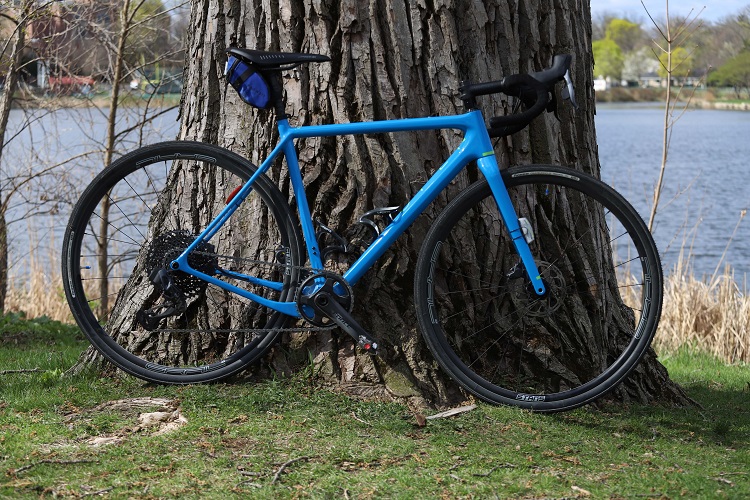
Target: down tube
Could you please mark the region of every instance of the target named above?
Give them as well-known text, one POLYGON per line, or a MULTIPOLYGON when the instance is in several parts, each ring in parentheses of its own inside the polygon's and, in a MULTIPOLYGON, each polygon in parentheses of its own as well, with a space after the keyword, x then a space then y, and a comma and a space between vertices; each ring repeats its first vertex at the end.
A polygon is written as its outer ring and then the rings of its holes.
POLYGON ((424 185, 395 218, 366 250, 343 276, 352 285, 356 284, 363 276, 395 241, 458 174, 468 162, 476 159, 476 151, 471 147, 473 135, 469 132, 460 145, 438 170, 432 175, 424 185))

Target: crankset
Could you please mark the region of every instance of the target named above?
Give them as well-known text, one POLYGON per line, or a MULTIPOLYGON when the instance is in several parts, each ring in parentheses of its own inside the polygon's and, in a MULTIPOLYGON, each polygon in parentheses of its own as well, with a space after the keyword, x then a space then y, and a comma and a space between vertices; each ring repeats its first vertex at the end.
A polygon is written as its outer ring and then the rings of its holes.
POLYGON ((369 354, 377 355, 378 344, 361 325, 359 325, 350 313, 353 306, 353 293, 351 288, 343 278, 332 273, 320 273, 314 274, 303 281, 299 287, 296 302, 302 318, 316 326, 329 326, 333 323, 337 325, 353 338, 359 347, 369 354))

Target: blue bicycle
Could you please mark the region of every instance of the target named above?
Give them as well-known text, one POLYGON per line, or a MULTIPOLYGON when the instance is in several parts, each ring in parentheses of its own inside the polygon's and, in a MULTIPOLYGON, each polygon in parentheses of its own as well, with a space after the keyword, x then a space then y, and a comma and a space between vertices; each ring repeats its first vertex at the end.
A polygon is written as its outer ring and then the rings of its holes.
POLYGON ((234 153, 212 145, 183 141, 161 143, 141 148, 116 160, 91 182, 74 209, 64 237, 62 271, 66 295, 75 319, 95 348, 125 372, 158 383, 199 383, 225 378, 261 358, 287 330, 341 328, 364 350, 374 354, 384 347, 352 317, 353 287, 437 196, 470 164, 477 180, 452 200, 433 223, 421 247, 414 280, 414 296, 420 331, 439 365, 466 390, 484 400, 543 411, 559 411, 583 405, 611 390, 632 371, 651 343, 660 316, 662 297, 662 272, 657 249, 640 216, 620 194, 598 180, 573 169, 545 164, 499 170, 490 138, 516 133, 554 104, 556 83, 564 81, 562 96, 576 105, 569 71, 571 56, 555 56, 551 68, 525 75, 510 75, 499 81, 463 85, 459 91, 466 110, 460 115, 292 127, 285 112, 281 72, 304 63, 329 61, 325 55, 274 53, 234 48, 228 50, 227 79, 249 105, 275 109, 280 140, 259 167, 234 153), (406 206, 373 208, 348 232, 312 220, 295 145, 297 138, 451 129, 463 132, 463 141, 406 206), (515 114, 491 118, 487 127, 476 97, 503 92, 519 104, 515 114), (297 214, 269 175, 274 163, 284 156, 297 214), (345 254, 354 262, 340 275, 329 264, 332 256, 345 254))

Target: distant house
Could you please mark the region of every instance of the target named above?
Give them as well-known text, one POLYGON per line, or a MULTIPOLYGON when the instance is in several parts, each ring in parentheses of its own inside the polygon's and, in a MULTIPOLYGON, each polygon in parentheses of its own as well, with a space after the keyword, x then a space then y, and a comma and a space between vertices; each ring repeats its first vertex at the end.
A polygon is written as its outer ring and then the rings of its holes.
POLYGON ((117 15, 117 3, 99 2, 92 0, 76 0, 68 2, 51 4, 48 15, 32 22, 28 30, 29 45, 36 58, 36 85, 42 88, 52 88, 56 91, 65 93, 79 91, 82 86, 87 85, 91 86, 92 81, 106 75, 110 72, 108 51, 100 41, 102 31, 112 31, 117 15))
POLYGON ((667 83, 663 82, 663 78, 655 72, 649 72, 638 76, 638 83, 640 87, 648 88, 661 87, 667 83))
MULTIPOLYGON (((106 31, 111 32, 118 17, 116 2, 98 2, 94 0, 71 0, 64 2, 51 2, 42 13, 29 23, 26 35, 27 47, 22 56, 25 63, 22 70, 22 80, 29 85, 47 89, 53 87, 59 92, 75 92, 108 74, 110 70, 108 52, 101 42, 101 34, 106 31)), ((15 27, 10 19, 17 17, 17 9, 13 6, 4 6, 5 15, 0 23, 0 45, 13 35, 15 27)), ((0 77, 7 66, 7 61, 0 60, 0 77)))
MULTIPOLYGON (((639 76, 638 83, 640 87, 651 88, 657 88, 666 87, 667 83, 667 79, 655 72, 650 72, 639 76)), ((673 85, 683 85, 687 87, 697 87, 703 84, 703 76, 688 75, 690 76, 673 77, 673 85)))

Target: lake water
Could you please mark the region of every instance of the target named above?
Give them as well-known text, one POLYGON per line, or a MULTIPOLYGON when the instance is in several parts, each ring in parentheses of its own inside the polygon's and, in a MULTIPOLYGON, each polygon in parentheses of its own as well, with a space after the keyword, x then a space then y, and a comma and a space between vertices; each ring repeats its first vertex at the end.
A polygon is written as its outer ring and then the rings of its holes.
MULTIPOLYGON (((737 111, 690 110, 683 115, 673 128, 662 194, 655 222, 653 234, 661 253, 665 271, 671 271, 682 250, 690 255, 695 276, 711 276, 720 262, 732 265, 741 284, 744 276, 750 272, 750 217, 744 217, 731 238, 741 216, 750 204, 750 113, 737 111)), ((647 222, 661 163, 664 109, 656 106, 606 104, 597 107, 596 123, 602 178, 624 194, 647 222)))
MULTIPOLYGON (((743 210, 750 204, 750 112, 696 110, 685 113, 674 128, 660 207, 656 220, 654 235, 667 272, 673 267, 682 248, 690 255, 696 276, 711 275, 718 264, 743 210)), ((663 111, 655 105, 598 105, 596 121, 602 177, 625 195, 647 220, 660 165, 663 111)), ((2 172, 22 171, 32 165, 38 166, 58 162, 92 149, 100 149, 106 136, 105 117, 101 109, 58 110, 52 115, 38 116, 31 127, 12 141, 3 157, 2 172)), ((60 202, 54 215, 42 217, 26 217, 26 206, 40 197, 38 189, 35 194, 24 190, 14 197, 15 204, 11 206, 9 218, 15 220, 11 228, 12 274, 22 276, 29 265, 28 256, 34 252, 43 260, 59 256, 59 248, 70 207, 60 202)), ((723 261, 734 268, 739 279, 750 271, 750 216, 739 225, 723 261)), ((81 184, 72 188, 81 189, 101 166, 101 153, 67 163, 56 177, 47 178, 45 182, 59 185, 59 178, 81 184)), ((151 143, 174 138, 177 130, 176 111, 172 111, 156 121, 142 137, 131 133, 121 147, 122 152, 131 149, 141 141, 151 143)), ((11 112, 11 131, 18 130, 25 116, 19 109, 11 112)), ((58 272, 56 261, 49 272, 58 272)), ((135 116, 126 119, 133 123, 135 116)))
MULTIPOLYGON (((3 202, 13 186, 18 189, 11 198, 6 218, 9 224, 10 275, 18 281, 28 280, 28 270, 33 267, 52 277, 59 273, 60 246, 73 203, 95 175, 103 168, 104 160, 103 152, 107 131, 107 109, 92 108, 49 110, 39 109, 24 110, 16 109, 11 111, 8 130, 0 168, 0 183, 3 202), (35 175, 39 177, 19 184, 35 175)), ((141 131, 135 130, 120 138, 117 147, 119 155, 139 146, 175 138, 178 131, 177 110, 170 110, 156 118, 141 131)), ((128 130, 140 121, 144 109, 134 108, 120 108, 118 130, 128 130)))

